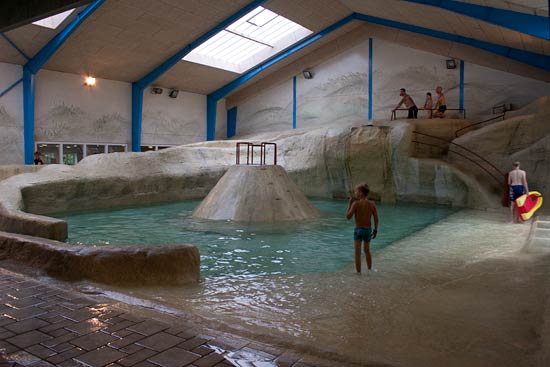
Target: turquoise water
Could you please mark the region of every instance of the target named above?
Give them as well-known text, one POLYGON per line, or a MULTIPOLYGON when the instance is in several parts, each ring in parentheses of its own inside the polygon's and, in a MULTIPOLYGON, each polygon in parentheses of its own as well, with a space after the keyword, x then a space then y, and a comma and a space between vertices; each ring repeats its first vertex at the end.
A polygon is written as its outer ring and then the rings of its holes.
MULTIPOLYGON (((81 213, 63 213, 54 216, 68 221, 69 227, 68 243, 93 246, 112 245, 149 245, 190 243, 197 246, 201 254, 201 275, 208 277, 242 275, 287 274, 311 272, 335 272, 353 263, 353 220, 347 221, 345 215, 348 201, 336 200, 312 200, 313 204, 321 210, 322 217, 311 221, 271 224, 242 224, 220 221, 213 222, 191 218, 191 212, 201 201, 190 201, 168 204, 81 213)), ((394 205, 378 204, 380 223, 378 236, 371 244, 371 251, 375 252, 455 212, 453 208, 412 205, 394 205)))

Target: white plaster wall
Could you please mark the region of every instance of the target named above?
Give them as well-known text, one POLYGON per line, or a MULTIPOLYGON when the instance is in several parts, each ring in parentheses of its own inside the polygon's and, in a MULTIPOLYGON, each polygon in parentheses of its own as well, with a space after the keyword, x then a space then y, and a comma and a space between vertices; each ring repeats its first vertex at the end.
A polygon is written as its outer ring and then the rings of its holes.
POLYGON ((35 141, 81 142, 126 143, 130 148, 131 138, 131 85, 127 83, 101 79, 97 79, 95 87, 85 87, 83 76, 46 70, 42 70, 36 75, 35 118, 35 141))
POLYGON ((143 121, 142 132, 142 145, 164 144, 173 145, 198 142, 206 140, 206 96, 197 94, 180 91, 176 99, 168 96, 169 89, 165 88, 163 93, 158 95, 150 93, 150 88, 147 88, 144 93, 143 121))
MULTIPOLYGON (((23 87, 21 82, 9 92, 0 98, 0 165, 7 164, 24 164, 23 147, 24 143, 23 132, 23 87)), ((2 92, 11 85, 22 77, 22 67, 19 65, 0 63, 0 92, 2 92)))
MULTIPOLYGON (((401 99, 399 95, 400 88, 405 88, 419 109, 424 106, 426 93, 431 91, 434 105, 437 97, 434 89, 439 86, 443 87, 447 108, 459 108, 459 92, 460 72, 458 62, 456 69, 446 69, 446 57, 398 45, 385 41, 373 39, 373 119, 390 119, 391 111, 401 99)), ((406 111, 400 111, 398 117, 406 116, 406 111)), ((425 112, 420 112, 419 117, 426 116, 425 112)))
MULTIPOLYGON (((35 141, 90 143, 124 143, 131 149, 131 84, 114 80, 97 79, 96 84, 93 88, 84 86, 84 76, 45 70, 41 70, 36 76, 35 115, 35 141)), ((161 95, 151 95, 148 88, 144 91, 142 145, 176 145, 204 141, 206 137, 206 96, 181 91, 176 99, 168 98, 168 89, 161 95)), ((23 93, 21 84, 0 99, 0 164, 23 164, 23 93)), ((22 76, 22 66, 0 63, 0 89, 2 91, 22 76)), ((225 100, 221 100, 218 104, 217 126, 216 133, 218 138, 226 138, 226 121, 225 100)))
MULTIPOLYGON (((311 69, 314 75, 313 79, 307 80, 301 75, 297 76, 297 128, 312 128, 327 125, 335 125, 349 121, 358 122, 366 121, 368 116, 368 38, 362 43, 311 69)), ((460 60, 456 60, 456 69, 446 69, 447 57, 414 49, 374 38, 373 43, 373 119, 390 119, 391 111, 400 100, 399 89, 405 87, 419 108, 423 107, 427 91, 432 93, 434 104, 436 100, 435 87, 443 86, 448 108, 459 108, 460 60)), ((470 119, 475 122, 487 116, 493 106, 504 103, 510 103, 519 108, 542 96, 550 95, 550 84, 472 64, 465 62, 465 108, 470 119)), ((237 136, 267 131, 287 130, 292 128, 292 79, 283 81, 275 87, 265 90, 238 106, 237 127, 237 136)), ((450 111, 445 114, 449 117, 459 117, 458 111, 450 111)), ((400 111, 398 117, 406 117, 406 111, 400 111)), ((427 116, 427 112, 420 112, 419 117, 427 116)))
POLYGON ((518 109, 523 107, 540 97, 550 95, 550 83, 524 77, 465 62, 465 107, 469 116, 474 121, 480 121, 484 118, 489 117, 492 113, 492 107, 503 104, 512 104, 514 109, 518 109))
POLYGON ((238 106, 237 113, 237 118, 236 135, 239 136, 265 131, 280 131, 292 129, 293 89, 293 79, 284 81, 284 82, 248 100, 243 104, 238 106))

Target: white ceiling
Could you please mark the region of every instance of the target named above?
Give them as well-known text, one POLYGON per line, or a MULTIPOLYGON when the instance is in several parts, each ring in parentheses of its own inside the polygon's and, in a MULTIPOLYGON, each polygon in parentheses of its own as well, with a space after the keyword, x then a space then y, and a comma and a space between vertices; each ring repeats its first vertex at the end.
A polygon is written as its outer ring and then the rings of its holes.
MULTIPOLYGON (((106 0, 104 4, 82 24, 45 65, 46 69, 79 74, 90 73, 97 77, 130 82, 138 80, 179 50, 249 3, 249 0, 106 0)), ((316 32, 321 30, 354 12, 427 28, 550 56, 550 42, 435 7, 397 0, 269 0, 263 6, 316 32)), ((203 94, 210 93, 235 78, 238 74, 182 61, 156 80, 155 84, 203 94)), ((5 33, 8 37, 31 57, 55 35, 56 31, 32 25, 27 25, 5 33)), ((250 83, 265 77, 356 27, 361 22, 354 22, 257 75, 250 83)), ((519 10, 518 6, 531 11, 548 11, 548 0, 466 0, 469 2, 492 6, 507 7, 513 10, 519 10)), ((4 39, 0 38, 0 62, 23 64, 27 62, 4 39)), ((76 15, 72 14, 67 21, 76 15)))

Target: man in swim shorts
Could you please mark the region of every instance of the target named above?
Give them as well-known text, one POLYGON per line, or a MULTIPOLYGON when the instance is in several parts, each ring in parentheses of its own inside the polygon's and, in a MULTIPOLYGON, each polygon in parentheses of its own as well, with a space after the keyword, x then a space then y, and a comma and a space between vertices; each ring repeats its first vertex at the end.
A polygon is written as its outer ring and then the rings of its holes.
POLYGON ((408 118, 411 119, 413 118, 416 119, 418 115, 418 109, 413 100, 406 92, 405 88, 401 88, 400 91, 400 95, 402 98, 400 102, 397 105, 391 112, 395 112, 403 103, 408 109, 408 118))
POLYGON ((441 86, 436 87, 436 93, 438 96, 435 107, 436 111, 434 112, 433 117, 445 118, 446 107, 447 109, 445 95, 443 94, 443 90, 441 86))
POLYGON ((374 202, 368 200, 369 188, 367 184, 360 184, 355 189, 355 197, 350 197, 346 216, 348 220, 355 216, 354 242, 355 252, 355 265, 357 273, 361 273, 361 244, 363 241, 367 266, 370 271, 372 267, 372 259, 370 251, 370 241, 377 237, 378 221, 377 209, 374 202), (371 217, 374 217, 374 231, 372 228, 371 221, 371 217))
POLYGON ((515 212, 515 200, 521 196, 529 193, 528 185, 526 178, 526 172, 520 169, 520 162, 513 162, 513 169, 509 172, 508 177, 508 184, 510 188, 510 195, 511 221, 514 222, 519 222, 519 221, 514 214, 515 212))

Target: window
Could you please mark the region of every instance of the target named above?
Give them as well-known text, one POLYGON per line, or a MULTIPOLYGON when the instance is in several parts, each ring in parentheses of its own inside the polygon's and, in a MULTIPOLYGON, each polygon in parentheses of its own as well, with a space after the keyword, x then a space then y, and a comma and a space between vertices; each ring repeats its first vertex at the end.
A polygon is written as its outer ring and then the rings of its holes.
POLYGON ((109 144, 101 143, 85 144, 61 142, 36 142, 36 151, 41 152, 42 158, 45 164, 60 164, 75 165, 87 156, 98 154, 119 152, 123 152, 127 151, 127 144, 109 144))
POLYGON ((74 10, 74 8, 69 10, 68 10, 58 14, 33 22, 32 24, 52 29, 56 29, 74 10))
POLYGON ((156 151, 166 149, 174 146, 176 145, 149 145, 145 146, 141 146, 141 147, 140 151, 143 152, 152 151, 156 151))
POLYGON ((233 23, 203 43, 183 58, 184 60, 239 73, 243 72, 265 60, 312 33, 311 31, 263 7, 258 7, 233 23))

